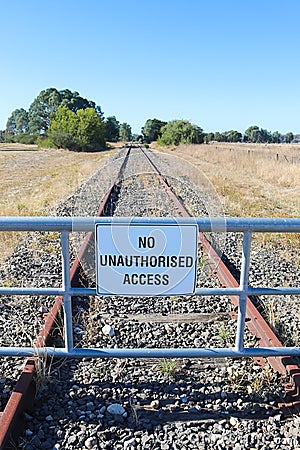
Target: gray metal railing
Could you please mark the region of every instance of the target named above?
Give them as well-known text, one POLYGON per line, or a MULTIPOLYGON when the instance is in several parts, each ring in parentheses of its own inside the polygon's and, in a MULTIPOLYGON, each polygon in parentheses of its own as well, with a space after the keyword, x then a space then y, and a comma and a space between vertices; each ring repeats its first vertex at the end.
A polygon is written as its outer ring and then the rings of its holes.
POLYGON ((45 347, 41 348, 31 347, 0 347, 0 356, 41 356, 72 357, 159 358, 245 357, 274 356, 300 356, 300 347, 272 347, 250 348, 244 346, 244 334, 246 310, 246 297, 256 295, 300 295, 300 279, 298 287, 250 287, 248 281, 251 247, 251 238, 253 232, 288 233, 300 233, 300 219, 296 218, 286 219, 234 218, 134 218, 87 217, 0 217, 0 231, 48 231, 61 233, 62 273, 62 282, 60 288, 10 287, 0 287, 0 295, 46 295, 63 296, 65 348, 45 347), (87 232, 94 231, 96 224, 118 223, 132 225, 146 224, 157 225, 197 224, 200 232, 212 232, 216 233, 231 232, 239 232, 244 234, 243 243, 240 283, 238 287, 216 288, 197 288, 194 295, 211 296, 235 296, 239 298, 239 309, 235 347, 227 348, 74 348, 73 341, 72 302, 72 296, 82 297, 98 295, 95 288, 75 288, 71 286, 70 275, 70 251, 69 234, 73 232, 87 232))

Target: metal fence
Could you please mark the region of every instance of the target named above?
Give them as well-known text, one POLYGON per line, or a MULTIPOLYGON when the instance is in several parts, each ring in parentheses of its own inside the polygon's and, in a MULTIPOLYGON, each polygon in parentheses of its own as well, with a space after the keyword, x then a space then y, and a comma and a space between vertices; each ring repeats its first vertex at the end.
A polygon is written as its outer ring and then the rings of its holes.
POLYGON ((0 287, 0 295, 59 296, 63 298, 65 348, 45 347, 40 348, 32 347, 0 347, 0 356, 42 356, 46 355, 60 357, 141 358, 186 358, 221 357, 300 356, 300 347, 272 347, 250 348, 244 346, 244 333, 246 313, 246 300, 248 296, 259 295, 275 296, 286 295, 300 295, 300 279, 297 287, 249 287, 249 270, 252 232, 285 233, 300 233, 300 219, 220 218, 147 218, 69 217, 1 217, 0 222, 0 231, 45 231, 61 233, 62 273, 61 288, 42 288, 0 287), (240 283, 238 287, 215 288, 197 288, 194 295, 211 296, 235 296, 239 298, 239 307, 235 347, 227 348, 73 348, 72 297, 97 296, 96 288, 75 288, 71 286, 70 273, 70 233, 77 232, 94 232, 96 224, 109 224, 117 223, 136 225, 150 224, 159 226, 180 224, 184 225, 197 223, 200 232, 206 232, 223 233, 225 228, 226 232, 243 233, 243 239, 242 258, 240 270, 240 283))

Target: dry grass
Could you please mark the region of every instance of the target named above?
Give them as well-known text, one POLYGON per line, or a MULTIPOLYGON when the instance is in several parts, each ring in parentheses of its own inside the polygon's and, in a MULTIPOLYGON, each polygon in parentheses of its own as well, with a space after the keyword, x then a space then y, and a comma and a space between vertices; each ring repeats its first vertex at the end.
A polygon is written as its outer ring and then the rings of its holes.
MULTIPOLYGON (((213 184, 219 196, 227 215, 243 217, 300 217, 300 159, 296 165, 285 160, 284 155, 290 160, 300 158, 300 150, 300 145, 220 144, 212 144, 189 145, 157 148, 154 143, 153 148, 185 159, 201 170, 213 184)), ((292 234, 284 236, 264 235, 260 237, 264 242, 269 241, 273 244, 286 246, 292 244, 300 248, 299 235, 292 234)))
MULTIPOLYGON (((5 216, 48 215, 54 205, 75 190, 82 184, 83 180, 93 173, 104 158, 112 154, 113 150, 96 153, 78 153, 62 150, 44 149, 38 150, 36 146, 30 146, 15 144, 0 144, 0 175, 1 179, 0 190, 0 215, 5 216)), ((10 233, 0 233, 0 253, 2 258, 8 255, 16 242, 17 236, 10 233)))

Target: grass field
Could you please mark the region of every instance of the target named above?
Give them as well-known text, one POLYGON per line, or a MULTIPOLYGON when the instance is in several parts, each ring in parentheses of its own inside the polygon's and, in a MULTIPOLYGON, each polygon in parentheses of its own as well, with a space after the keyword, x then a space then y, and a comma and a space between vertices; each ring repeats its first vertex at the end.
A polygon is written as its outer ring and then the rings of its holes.
MULTIPOLYGON (((0 175, 1 179, 0 190, 0 215, 5 216, 48 215, 57 202, 76 190, 88 176, 95 172, 100 162, 115 151, 111 150, 95 153, 78 153, 61 150, 45 149, 38 150, 36 146, 30 146, 15 144, 0 144, 0 175)), ((17 234, 7 233, 0 233, 0 249, 1 259, 8 255, 18 239, 17 234)))
MULTIPOLYGON (((211 143, 199 145, 184 145, 176 147, 164 147, 158 148, 154 143, 151 148, 185 159, 198 168, 204 173, 214 186, 225 211, 228 216, 251 217, 300 217, 300 145, 283 145, 211 143), (293 160, 299 162, 295 163, 287 162, 293 160)), ((285 246, 294 245, 300 248, 300 235, 292 234, 279 236, 264 234, 260 238, 273 244, 285 246)))

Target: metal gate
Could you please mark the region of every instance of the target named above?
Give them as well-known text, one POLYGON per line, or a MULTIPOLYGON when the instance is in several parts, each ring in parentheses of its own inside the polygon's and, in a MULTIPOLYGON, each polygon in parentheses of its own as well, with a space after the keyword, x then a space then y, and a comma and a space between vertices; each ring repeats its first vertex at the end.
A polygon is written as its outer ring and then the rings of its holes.
POLYGON ((235 357, 300 356, 300 347, 271 347, 249 348, 244 346, 244 336, 246 313, 246 302, 248 296, 270 295, 274 296, 287 295, 300 295, 300 279, 297 287, 249 287, 249 270, 252 232, 287 233, 300 233, 300 219, 214 218, 132 218, 128 219, 103 217, 1 217, 0 222, 0 231, 44 231, 57 232, 61 233, 62 279, 60 288, 42 288, 0 287, 0 295, 8 295, 63 296, 65 348, 45 347, 0 347, 0 356, 51 356, 69 358, 79 357, 118 358, 174 358, 235 357), (134 225, 152 224, 157 226, 170 225, 185 225, 197 223, 199 231, 206 232, 223 233, 225 228, 226 232, 243 233, 242 260, 240 270, 240 282, 238 287, 214 288, 199 288, 195 289, 195 295, 208 296, 234 296, 238 298, 238 317, 235 347, 227 348, 73 348, 72 297, 98 296, 96 289, 92 288, 75 288, 71 286, 70 277, 70 249, 69 234, 76 232, 94 232, 97 225, 113 223, 134 225))

